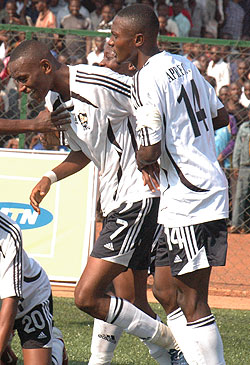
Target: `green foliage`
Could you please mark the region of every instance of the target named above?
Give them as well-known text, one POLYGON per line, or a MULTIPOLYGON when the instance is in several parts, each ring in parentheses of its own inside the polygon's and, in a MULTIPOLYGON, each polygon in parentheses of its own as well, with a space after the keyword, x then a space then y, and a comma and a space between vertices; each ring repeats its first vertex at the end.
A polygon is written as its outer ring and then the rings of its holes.
MULTIPOLYGON (((93 319, 76 308, 73 299, 63 298, 54 298, 54 313, 55 325, 60 328, 63 333, 66 346, 69 358, 69 365, 82 365, 88 364, 88 360, 90 356, 90 349, 93 319)), ((216 317, 217 324, 221 333, 224 345, 225 357, 227 365, 244 364, 248 364, 250 358, 249 335, 250 311, 216 309, 212 310, 216 317)), ((112 364, 117 365, 153 365, 157 363, 148 355, 147 348, 141 343, 139 339, 127 334, 123 334, 115 353, 112 364)), ((12 347, 20 359, 21 359, 21 353, 18 336, 16 335, 13 341, 12 347)), ((153 309, 165 320, 166 317, 160 305, 152 304, 153 309)), ((24 364, 19 359, 18 365, 24 364)))

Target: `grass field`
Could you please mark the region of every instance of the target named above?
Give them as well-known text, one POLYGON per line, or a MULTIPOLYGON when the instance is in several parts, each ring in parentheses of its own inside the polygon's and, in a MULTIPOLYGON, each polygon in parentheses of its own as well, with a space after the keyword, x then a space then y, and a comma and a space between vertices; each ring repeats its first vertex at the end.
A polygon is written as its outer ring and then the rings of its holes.
MULTIPOLYGON (((93 319, 89 316, 84 314, 75 307, 73 299, 65 298, 54 298, 54 317, 56 326, 60 328, 64 335, 65 342, 69 358, 69 365, 79 365, 88 364, 88 360, 90 356, 90 348, 93 319)), ((223 339, 226 363, 228 365, 250 365, 249 327, 250 321, 250 311, 216 309, 212 310, 215 315, 223 339)), ((121 365, 152 365, 157 363, 148 355, 147 349, 140 341, 139 339, 129 335, 123 334, 115 353, 112 364, 121 365)), ((15 336, 12 346, 19 358, 18 365, 22 364, 21 357, 21 353, 18 336, 15 336)), ((165 316, 161 306, 157 304, 152 304, 153 308, 161 317, 164 321, 165 316)))

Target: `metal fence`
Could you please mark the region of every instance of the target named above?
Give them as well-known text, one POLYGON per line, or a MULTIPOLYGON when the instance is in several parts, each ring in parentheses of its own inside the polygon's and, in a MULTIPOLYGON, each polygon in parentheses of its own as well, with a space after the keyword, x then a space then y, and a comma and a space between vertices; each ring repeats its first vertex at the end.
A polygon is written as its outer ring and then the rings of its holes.
MULTIPOLYGON (((230 128, 226 129, 224 135, 215 137, 219 140, 217 152, 220 158, 227 146, 228 152, 227 158, 221 160, 221 165, 225 170, 230 186, 230 216, 227 226, 232 227, 232 216, 236 227, 235 234, 230 234, 230 247, 236 246, 237 252, 229 252, 229 263, 220 276, 213 279, 220 284, 224 283, 233 287, 237 281, 239 289, 249 287, 249 279, 250 247, 247 233, 250 233, 250 172, 246 171, 238 177, 232 165, 233 148, 229 148, 230 143, 234 143, 238 132, 234 127, 234 123, 238 129, 243 122, 250 119, 248 108, 250 104, 250 41, 237 41, 222 39, 186 38, 179 38, 159 36, 159 47, 175 54, 184 55, 194 62, 204 76, 215 88, 217 93, 234 119, 230 128), (216 60, 216 67, 211 67, 210 60, 216 60), (245 181, 244 189, 239 187, 243 180, 245 181), (236 273, 239 277, 236 281, 236 273)), ((97 37, 106 38, 109 34, 100 32, 58 29, 50 29, 13 25, 0 25, 0 33, 6 36, 6 47, 9 52, 24 39, 38 39, 48 44, 60 62, 70 64, 87 63, 87 53, 94 49, 97 37)), ((0 117, 13 119, 26 118, 33 118, 44 108, 44 104, 38 104, 27 95, 19 95, 14 82, 7 79, 1 80, 0 101, 0 117)), ((0 147, 7 147, 12 138, 19 137, 19 148, 32 148, 37 136, 31 134, 15 136, 0 136, 0 147)), ((4 71, 4 61, 0 69, 4 71)), ((248 141, 250 147, 249 134, 248 141)))

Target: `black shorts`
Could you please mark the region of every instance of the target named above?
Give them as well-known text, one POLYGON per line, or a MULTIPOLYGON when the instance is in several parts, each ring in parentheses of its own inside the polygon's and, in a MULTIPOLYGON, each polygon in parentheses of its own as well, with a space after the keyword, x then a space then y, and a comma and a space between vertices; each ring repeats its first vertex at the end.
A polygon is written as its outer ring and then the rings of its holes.
POLYGON ((185 227, 168 228, 164 227, 165 235, 165 239, 163 235, 157 247, 155 266, 171 266, 172 276, 181 275, 211 266, 224 266, 226 261, 227 245, 227 229, 226 222, 223 218, 222 220, 213 221, 185 227))
POLYGON ((147 198, 145 200, 129 204, 124 203, 117 209, 113 211, 104 219, 102 231, 94 246, 91 256, 113 262, 133 269, 142 270, 148 269, 150 262, 150 256, 152 244, 154 239, 154 235, 158 227, 157 221, 159 204, 159 198, 147 198))
POLYGON ((21 343, 22 348, 27 349, 48 348, 52 347, 52 329, 53 309, 53 305, 52 294, 45 302, 38 305, 33 308, 21 318, 15 320, 14 329, 16 329, 18 333, 21 343))

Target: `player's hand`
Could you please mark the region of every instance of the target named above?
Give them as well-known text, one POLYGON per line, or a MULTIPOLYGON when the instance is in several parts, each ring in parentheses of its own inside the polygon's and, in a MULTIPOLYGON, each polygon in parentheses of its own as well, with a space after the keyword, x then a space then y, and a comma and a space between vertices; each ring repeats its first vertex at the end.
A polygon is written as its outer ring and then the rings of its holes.
POLYGON ((152 192, 154 192, 158 190, 160 190, 159 177, 160 170, 159 165, 156 161, 155 163, 143 167, 142 170, 141 170, 144 183, 144 186, 148 185, 148 186, 152 192))
POLYGON ((39 214, 40 214, 40 210, 39 205, 50 189, 51 183, 50 179, 47 177, 42 177, 42 178, 38 183, 33 189, 30 196, 30 203, 34 210, 39 214))
POLYGON ((67 124, 68 126, 71 122, 70 114, 65 107, 60 107, 55 111, 51 112, 50 113, 48 109, 41 111, 35 119, 35 129, 38 131, 43 132, 64 131, 67 129, 67 124))

